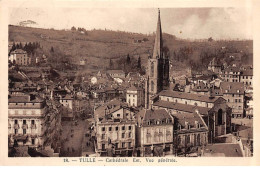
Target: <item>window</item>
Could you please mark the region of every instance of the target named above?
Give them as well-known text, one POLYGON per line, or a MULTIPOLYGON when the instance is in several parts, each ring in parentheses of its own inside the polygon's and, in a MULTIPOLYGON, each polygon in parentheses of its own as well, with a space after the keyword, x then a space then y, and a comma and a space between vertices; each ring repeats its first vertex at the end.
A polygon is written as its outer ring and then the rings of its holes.
POLYGON ((155 82, 151 81, 151 90, 153 93, 154 89, 154 83, 155 82))
POLYGON ((112 127, 109 127, 109 131, 112 131, 112 127))
POLYGON ((17 134, 18 133, 18 129, 15 129, 15 134, 17 134))
POLYGON ((125 126, 122 126, 122 130, 125 130, 125 126))
POLYGON ((128 135, 129 139, 130 138, 132 137, 132 133, 130 132, 128 135))
POLYGON ((118 131, 118 127, 115 127, 115 130, 118 131))
POLYGON ((152 62, 151 65, 151 77, 155 76, 154 75, 154 62, 152 62))
POLYGON ((105 134, 102 134, 102 135, 101 139, 105 139, 105 134))
POLYGON ((132 126, 129 126, 128 129, 131 130, 132 128, 132 126))
POLYGON ((130 113, 126 113, 126 116, 130 115, 128 114, 130 113))
POLYGON ((122 148, 125 148, 125 143, 123 141, 122 146, 122 148))
POLYGON ((125 138, 125 133, 122 133, 122 138, 125 138))
POLYGON ((222 120, 223 116, 222 118, 222 109, 219 109, 218 114, 218 125, 222 125, 223 121, 222 120))
POLYGON ((35 143, 35 139, 31 139, 32 145, 36 144, 35 143))
POLYGON ((190 142, 190 135, 187 135, 186 138, 186 143, 189 144, 190 142))
POLYGON ((26 132, 26 129, 23 129, 23 133, 25 136, 26 132))
POLYGON ((23 124, 26 124, 26 120, 23 120, 23 124))
POLYGON ((115 143, 115 147, 117 150, 118 146, 118 143, 115 143))
POLYGON ((105 127, 102 127, 102 131, 105 131, 105 127))
POLYGON ((102 144, 102 150, 105 150, 105 144, 102 144))
POLYGON ((128 145, 129 148, 133 147, 132 146, 131 142, 129 142, 128 145))
POLYGON ((120 114, 117 114, 117 117, 120 117, 120 114))
POLYGON ((15 120, 15 124, 18 124, 18 120, 15 120))

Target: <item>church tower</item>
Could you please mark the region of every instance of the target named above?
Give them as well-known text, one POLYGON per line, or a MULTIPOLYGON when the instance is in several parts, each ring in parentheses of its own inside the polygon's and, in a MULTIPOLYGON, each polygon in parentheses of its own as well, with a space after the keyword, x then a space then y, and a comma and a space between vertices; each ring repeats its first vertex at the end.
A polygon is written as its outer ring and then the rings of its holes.
POLYGON ((146 73, 147 78, 146 85, 146 108, 151 108, 151 98, 158 93, 169 86, 169 60, 166 56, 163 51, 163 43, 161 26, 160 11, 159 9, 158 12, 158 17, 156 33, 153 51, 153 55, 152 56, 148 58, 148 61, 146 73))

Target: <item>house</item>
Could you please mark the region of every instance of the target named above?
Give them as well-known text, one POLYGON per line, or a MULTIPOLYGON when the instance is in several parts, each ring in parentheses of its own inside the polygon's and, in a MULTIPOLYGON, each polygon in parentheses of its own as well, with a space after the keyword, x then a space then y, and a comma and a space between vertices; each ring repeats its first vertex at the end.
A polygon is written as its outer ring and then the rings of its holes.
POLYGON ((44 135, 45 131, 43 127, 45 119, 44 118, 46 114, 46 104, 45 100, 34 95, 30 95, 12 96, 9 95, 8 102, 8 127, 9 143, 9 147, 16 146, 23 146, 27 145, 28 146, 37 148, 43 145, 45 140, 48 138, 44 135))
POLYGON ((21 49, 17 49, 13 51, 10 54, 9 60, 13 63, 17 64, 18 65, 30 65, 31 63, 31 57, 28 56, 27 52, 21 49))
POLYGON ((242 70, 240 76, 240 82, 244 83, 245 87, 253 87, 253 69, 249 69, 245 70, 242 70))
POLYGON ((140 111, 139 111, 137 115, 136 114, 137 124, 136 132, 137 152, 137 156, 146 157, 150 157, 155 156, 159 157, 167 155, 172 155, 173 153, 173 125, 174 121, 173 118, 166 110, 162 109, 152 110, 154 109, 146 110, 148 109, 144 109, 140 111))
POLYGON ((217 74, 219 74, 221 71, 222 67, 218 61, 217 61, 215 57, 210 61, 210 62, 208 66, 208 70, 209 70, 217 74))
POLYGON ((9 94, 8 105, 8 144, 10 148, 18 146, 20 147, 27 146, 35 151, 39 152, 47 150, 51 150, 53 152, 50 156, 58 156, 60 149, 61 116, 61 106, 59 102, 52 100, 45 100, 36 95, 30 94, 30 95, 26 94, 22 95, 18 95, 14 96, 9 94))
POLYGON ((178 156, 185 156, 188 154, 193 153, 197 153, 198 156, 198 150, 201 149, 208 144, 208 128, 206 123, 205 122, 197 109, 195 109, 195 110, 191 112, 179 111, 176 113, 171 113, 174 118, 174 133, 175 143, 174 141, 175 147, 175 154, 178 156))
POLYGON ((107 73, 108 73, 110 77, 115 78, 121 78, 122 79, 126 77, 126 75, 124 71, 122 70, 108 70, 107 73))
POLYGON ((113 100, 97 108, 94 112, 95 125, 96 137, 96 153, 100 154, 100 156, 133 156, 135 149, 135 121, 134 112, 118 100, 113 100))
POLYGON ((230 82, 240 82, 240 68, 235 66, 230 66, 226 68, 220 73, 220 77, 223 79, 225 80, 223 81, 230 82))
POLYGON ((161 109, 162 108, 166 110, 170 113, 179 112, 179 111, 184 112, 190 112, 198 111, 203 119, 207 125, 209 133, 208 136, 208 142, 213 142, 215 137, 226 134, 231 132, 231 111, 232 111, 230 107, 228 107, 227 102, 224 98, 220 97, 214 97, 196 94, 180 92, 167 90, 164 90, 159 93, 157 97, 154 98, 152 105, 152 107, 161 109))
POLYGON ((244 96, 245 98, 244 84, 240 82, 221 82, 220 86, 221 92, 222 97, 227 100, 227 102, 228 106, 232 108, 232 117, 240 117, 240 118, 244 117, 244 96))
POLYGON ((60 99, 59 100, 62 105, 71 109, 72 111, 73 109, 73 96, 71 95, 67 95, 69 94, 65 95, 65 97, 60 97, 60 99))
POLYGON ((144 90, 142 88, 134 86, 130 86, 126 91, 126 100, 128 104, 128 106, 133 107, 145 106, 144 105, 144 90))

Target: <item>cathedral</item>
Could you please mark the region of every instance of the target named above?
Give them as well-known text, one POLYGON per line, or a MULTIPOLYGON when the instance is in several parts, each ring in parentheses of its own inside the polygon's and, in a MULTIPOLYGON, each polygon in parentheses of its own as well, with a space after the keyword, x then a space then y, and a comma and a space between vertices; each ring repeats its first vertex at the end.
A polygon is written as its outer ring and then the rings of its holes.
POLYGON ((148 109, 152 108, 151 107, 151 101, 153 97, 161 91, 168 88, 169 84, 169 61, 168 56, 166 56, 163 50, 163 42, 161 24, 160 13, 160 9, 158 12, 158 19, 156 33, 154 45, 153 54, 148 59, 148 63, 147 67, 146 78, 145 99, 145 107, 148 109))

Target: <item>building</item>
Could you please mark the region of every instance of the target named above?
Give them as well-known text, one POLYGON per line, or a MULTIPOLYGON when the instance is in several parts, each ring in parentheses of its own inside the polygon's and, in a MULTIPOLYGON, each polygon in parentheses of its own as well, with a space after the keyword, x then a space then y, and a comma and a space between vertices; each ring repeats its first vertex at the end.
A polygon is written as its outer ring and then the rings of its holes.
POLYGON ((9 60, 13 63, 17 64, 18 65, 30 65, 31 63, 31 57, 28 56, 27 52, 21 49, 17 49, 13 51, 10 54, 9 60))
POLYGON ((221 73, 222 67, 217 61, 215 57, 212 59, 212 62, 211 60, 208 66, 208 70, 209 70, 217 74, 221 73))
POLYGON ((244 83, 245 87, 253 87, 253 69, 249 69, 241 71, 240 78, 240 82, 244 83))
POLYGON ((197 153, 197 157, 199 154, 198 150, 201 149, 208 144, 208 129, 207 125, 200 114, 199 113, 198 109, 196 109, 191 112, 179 111, 171 114, 174 118, 174 134, 175 142, 174 140, 175 148, 175 152, 176 156, 187 156, 187 154, 193 153, 197 153))
POLYGON ((73 110, 73 97, 72 96, 67 94, 65 97, 60 97, 60 103, 64 106, 69 108, 73 110))
POLYGON ((125 78, 126 76, 125 72, 122 70, 108 70, 107 73, 111 76, 109 77, 116 78, 125 78))
POLYGON ((221 82, 220 87, 221 91, 220 96, 221 94, 223 98, 227 100, 227 102, 228 106, 232 108, 232 117, 240 117, 240 118, 244 117, 244 99, 245 93, 244 88, 244 84, 240 82, 221 82))
POLYGON ((9 95, 8 104, 8 138, 9 148, 27 146, 39 152, 49 149, 53 152, 51 156, 58 156, 60 148, 60 143, 61 121, 60 104, 52 101, 46 101, 38 96, 25 94, 23 95, 15 96, 9 95))
POLYGON ((126 90, 126 100, 128 104, 128 106, 133 107, 137 107, 144 106, 144 91, 143 89, 139 87, 132 86, 130 87, 126 90))
POLYGON ((169 60, 168 58, 163 51, 163 43, 161 25, 160 14, 160 10, 158 13, 158 18, 156 34, 153 52, 153 56, 148 58, 148 65, 146 74, 147 78, 146 80, 145 99, 145 104, 146 108, 150 108, 151 107, 151 103, 150 102, 152 97, 161 91, 169 86, 169 60))
POLYGON ((148 110, 146 109, 142 109, 137 115, 136 141, 137 143, 137 156, 145 157, 154 156, 159 156, 172 155, 173 153, 173 125, 174 121, 173 119, 166 110, 162 109, 153 110, 153 109, 148 110))
POLYGON ((224 81, 229 82, 240 82, 240 68, 235 66, 230 66, 226 68, 220 73, 220 76, 224 81))
POLYGON ((152 107, 160 109, 162 108, 166 110, 172 114, 180 112, 189 112, 191 113, 197 110, 207 125, 209 133, 208 138, 208 142, 214 142, 215 138, 221 135, 224 135, 231 132, 231 108, 227 105, 227 101, 221 97, 214 97, 202 95, 188 93, 166 90, 162 90, 158 95, 152 102, 152 107))
POLYGON ((135 121, 134 112, 118 100, 113 100, 97 108, 94 113, 95 122, 96 140, 96 152, 102 156, 133 156, 135 149, 135 121))

